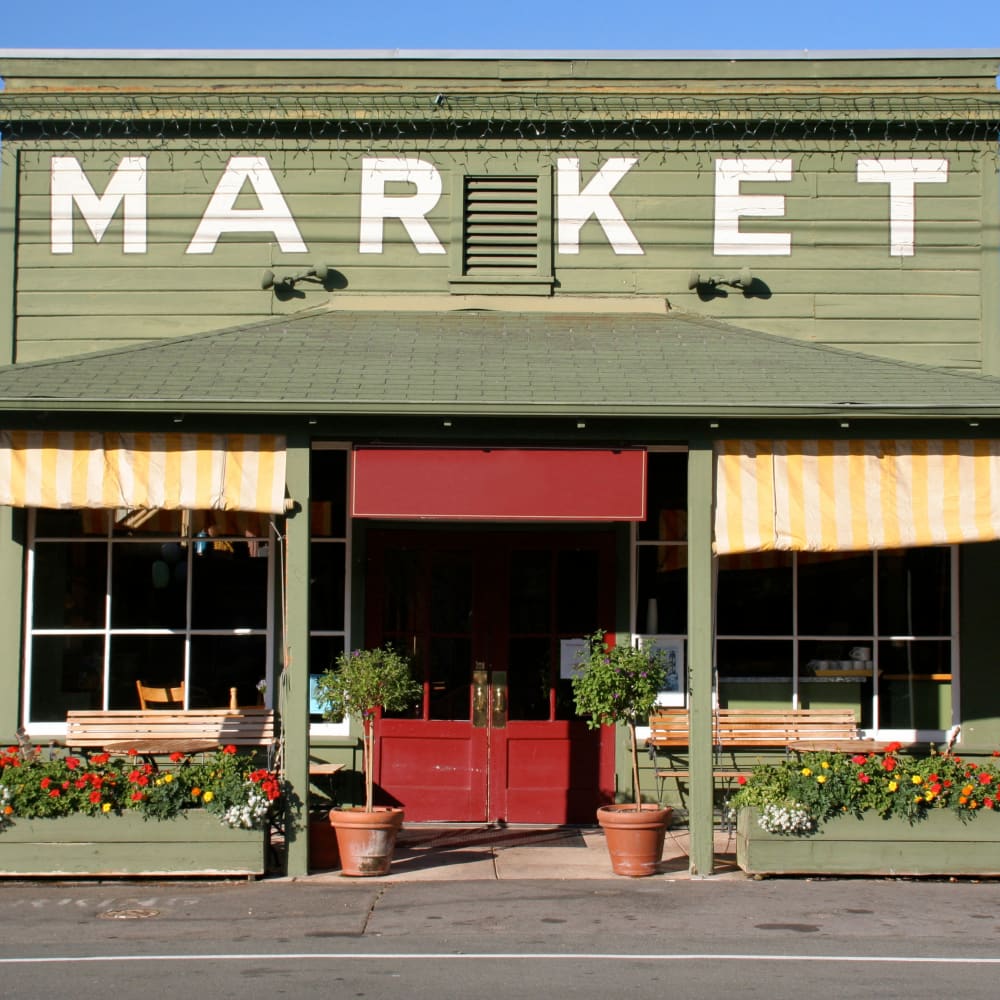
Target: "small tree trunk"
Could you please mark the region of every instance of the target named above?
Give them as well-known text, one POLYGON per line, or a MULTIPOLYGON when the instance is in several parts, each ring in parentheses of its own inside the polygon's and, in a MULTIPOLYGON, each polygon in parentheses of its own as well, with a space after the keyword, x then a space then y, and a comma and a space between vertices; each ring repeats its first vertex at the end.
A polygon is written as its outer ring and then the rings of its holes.
POLYGON ((641 790, 639 778, 638 755, 636 727, 634 720, 629 722, 629 729, 630 733, 634 798, 637 812, 641 810, 641 790))
POLYGON ((366 715, 363 722, 363 764, 365 775, 365 812, 373 812, 373 779, 374 735, 374 721, 372 716, 366 715))

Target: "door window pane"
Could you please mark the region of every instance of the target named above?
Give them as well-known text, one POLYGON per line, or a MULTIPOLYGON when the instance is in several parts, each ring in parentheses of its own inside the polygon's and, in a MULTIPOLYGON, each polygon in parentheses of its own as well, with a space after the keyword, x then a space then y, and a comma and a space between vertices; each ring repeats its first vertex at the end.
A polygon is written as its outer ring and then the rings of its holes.
POLYGON ((531 633, 548 632, 551 626, 552 610, 551 597, 552 575, 552 558, 549 550, 533 550, 511 552, 509 600, 510 610, 510 630, 515 633, 531 633))
POLYGON ((592 549, 560 551, 557 555, 557 613, 556 630, 562 636, 578 636, 591 633, 601 625, 599 610, 599 575, 600 565, 598 552, 592 549))
POLYGON ((514 638, 510 640, 508 654, 508 716, 510 720, 547 720, 550 716, 550 695, 552 671, 552 643, 548 636, 529 638, 514 638))
POLYGON ((429 718, 440 720, 466 720, 470 718, 471 694, 470 684, 472 667, 472 641, 466 637, 432 637, 428 649, 429 718))

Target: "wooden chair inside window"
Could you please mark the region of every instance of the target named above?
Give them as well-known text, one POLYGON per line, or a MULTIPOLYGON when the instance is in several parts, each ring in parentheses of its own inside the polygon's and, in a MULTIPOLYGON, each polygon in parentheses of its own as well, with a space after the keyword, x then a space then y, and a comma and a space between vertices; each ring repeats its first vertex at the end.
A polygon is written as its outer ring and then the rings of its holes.
POLYGON ((137 679, 136 684, 141 709, 184 709, 184 685, 183 681, 175 685, 149 685, 137 679))

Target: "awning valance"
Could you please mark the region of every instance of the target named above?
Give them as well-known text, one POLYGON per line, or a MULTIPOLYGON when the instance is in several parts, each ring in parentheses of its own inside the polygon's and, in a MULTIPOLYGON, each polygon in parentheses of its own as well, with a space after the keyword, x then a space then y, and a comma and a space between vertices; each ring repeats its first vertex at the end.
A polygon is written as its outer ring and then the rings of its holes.
POLYGON ((221 435, 186 433, 118 433, 35 431, 0 431, 0 504, 25 507, 72 508, 212 509, 282 513, 285 509, 285 438, 277 435, 221 435))
POLYGON ((716 448, 715 548, 718 554, 772 550, 841 551, 910 547, 1000 539, 1000 440, 953 440, 753 441, 721 441, 716 448))
POLYGON ((625 521, 645 519, 646 451, 640 450, 473 448, 432 449, 414 448, 359 448, 354 454, 352 477, 352 515, 365 517, 411 519, 530 521, 625 521))

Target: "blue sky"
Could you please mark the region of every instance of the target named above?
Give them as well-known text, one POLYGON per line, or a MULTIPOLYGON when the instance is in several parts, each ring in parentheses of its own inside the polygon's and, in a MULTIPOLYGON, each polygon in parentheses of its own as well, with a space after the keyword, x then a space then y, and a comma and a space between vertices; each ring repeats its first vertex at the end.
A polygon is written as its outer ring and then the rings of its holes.
POLYGON ((996 0, 961 0, 945 4, 928 0, 835 0, 830 4, 799 0, 708 0, 704 2, 654 0, 504 0, 496 6, 472 0, 440 0, 282 3, 271 0, 238 0, 232 4, 211 0, 175 0, 150 6, 135 0, 49 0, 39 7, 21 0, 7 0, 0 24, 0 51, 23 48, 146 49, 328 49, 703 50, 716 51, 1000 49, 1000 3, 996 0))

